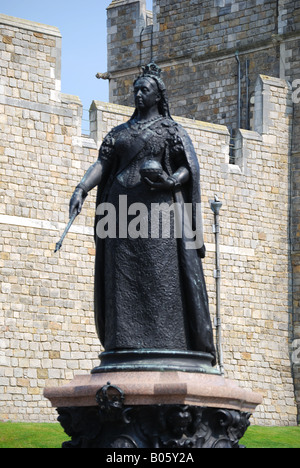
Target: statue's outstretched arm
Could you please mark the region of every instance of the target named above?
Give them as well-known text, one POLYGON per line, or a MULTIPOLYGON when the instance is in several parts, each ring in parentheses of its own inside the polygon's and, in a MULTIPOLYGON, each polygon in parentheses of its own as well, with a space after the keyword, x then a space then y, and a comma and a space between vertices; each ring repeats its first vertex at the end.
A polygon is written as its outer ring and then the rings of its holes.
POLYGON ((106 161, 98 159, 88 170, 81 181, 77 186, 72 196, 70 202, 69 213, 70 219, 74 213, 80 214, 84 201, 88 194, 88 192, 101 183, 102 177, 107 165, 106 161))

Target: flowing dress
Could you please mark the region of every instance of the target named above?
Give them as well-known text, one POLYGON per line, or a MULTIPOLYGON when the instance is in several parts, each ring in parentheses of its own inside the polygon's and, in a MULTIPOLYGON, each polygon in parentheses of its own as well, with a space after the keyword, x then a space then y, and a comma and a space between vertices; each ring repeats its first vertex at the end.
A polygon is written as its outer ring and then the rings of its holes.
MULTIPOLYGON (((134 119, 112 130, 105 139, 100 149, 99 160, 104 160, 110 167, 109 174, 98 188, 95 227, 96 257, 95 266, 95 318, 98 335, 106 351, 115 350, 149 349, 184 350, 208 352, 215 355, 214 344, 201 258, 204 254, 202 226, 198 227, 198 248, 188 249, 184 233, 179 239, 173 222, 169 223, 169 232, 162 233, 162 218, 152 217, 153 209, 163 205, 167 209, 177 203, 181 206, 189 202, 194 208, 200 204, 199 166, 191 141, 183 128, 171 119, 162 117, 146 124, 138 124, 134 119), (152 190, 140 177, 140 168, 150 159, 160 162, 165 172, 171 176, 179 167, 185 166, 190 171, 190 181, 177 190, 152 190), (99 205, 114 207, 116 225, 112 235, 107 235, 98 226, 102 226, 99 205)), ((196 230, 196 218, 193 210, 191 223, 196 230)))

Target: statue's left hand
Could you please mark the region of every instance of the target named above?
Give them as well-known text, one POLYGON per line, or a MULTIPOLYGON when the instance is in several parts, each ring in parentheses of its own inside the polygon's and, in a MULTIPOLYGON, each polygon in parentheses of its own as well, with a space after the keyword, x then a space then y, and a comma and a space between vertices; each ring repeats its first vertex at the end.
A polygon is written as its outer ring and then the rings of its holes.
POLYGON ((169 190, 173 188, 175 184, 174 179, 170 177, 165 173, 161 174, 159 174, 156 182, 151 181, 148 177, 144 177, 143 179, 146 184, 151 188, 157 190, 169 190))

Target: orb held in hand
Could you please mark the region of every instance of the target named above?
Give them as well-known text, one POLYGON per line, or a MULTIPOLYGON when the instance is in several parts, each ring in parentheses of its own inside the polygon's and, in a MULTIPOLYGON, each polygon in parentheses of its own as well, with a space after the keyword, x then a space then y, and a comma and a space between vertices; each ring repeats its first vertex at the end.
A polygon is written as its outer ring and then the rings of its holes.
POLYGON ((159 176, 162 175, 163 171, 161 164, 158 161, 154 160, 148 160, 150 161, 145 161, 142 165, 140 171, 142 178, 147 178, 151 181, 153 182, 157 182, 159 180, 159 176))

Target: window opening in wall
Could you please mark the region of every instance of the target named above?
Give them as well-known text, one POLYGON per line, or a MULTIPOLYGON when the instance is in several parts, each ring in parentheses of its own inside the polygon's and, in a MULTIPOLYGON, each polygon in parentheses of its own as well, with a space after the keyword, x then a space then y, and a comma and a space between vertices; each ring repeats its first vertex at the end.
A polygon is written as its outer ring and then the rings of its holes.
POLYGON ((236 143, 235 145, 236 137, 236 130, 232 128, 229 128, 230 135, 229 152, 229 164, 235 164, 236 159, 235 157, 236 143))
POLYGON ((254 114, 255 98, 255 94, 254 92, 250 94, 249 101, 249 126, 248 130, 250 130, 254 128, 254 114))

